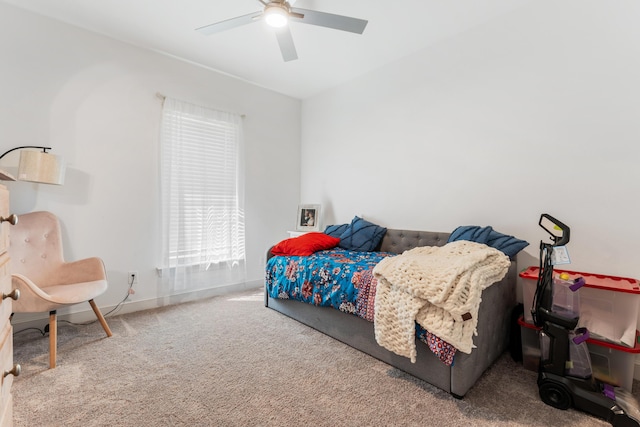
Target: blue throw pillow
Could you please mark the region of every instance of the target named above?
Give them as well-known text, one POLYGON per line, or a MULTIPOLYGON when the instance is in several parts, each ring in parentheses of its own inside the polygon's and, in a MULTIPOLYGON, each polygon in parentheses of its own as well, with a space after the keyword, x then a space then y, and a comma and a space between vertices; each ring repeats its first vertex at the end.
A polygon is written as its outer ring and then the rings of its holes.
POLYGON ((518 239, 512 236, 503 234, 496 231, 489 226, 485 227, 473 226, 460 226, 453 231, 449 237, 448 242, 460 240, 466 240, 485 244, 501 251, 512 259, 516 254, 530 244, 526 241, 518 239))
POLYGON ((366 252, 374 251, 378 246, 387 230, 387 229, 367 221, 357 216, 356 215, 347 228, 340 236, 340 242, 338 246, 348 250, 366 252))
POLYGON ((487 244, 492 228, 490 227, 468 226, 460 226, 453 231, 449 237, 447 242, 451 242, 459 240, 464 240, 487 244))
POLYGON ((518 239, 512 236, 503 234, 498 232, 492 229, 486 245, 488 245, 497 249, 501 251, 511 258, 512 258, 519 252, 529 245, 529 243, 523 240, 518 239))
POLYGON ((349 224, 342 224, 338 225, 330 225, 325 228, 324 233, 333 237, 337 237, 339 238, 344 232, 348 228, 349 224))

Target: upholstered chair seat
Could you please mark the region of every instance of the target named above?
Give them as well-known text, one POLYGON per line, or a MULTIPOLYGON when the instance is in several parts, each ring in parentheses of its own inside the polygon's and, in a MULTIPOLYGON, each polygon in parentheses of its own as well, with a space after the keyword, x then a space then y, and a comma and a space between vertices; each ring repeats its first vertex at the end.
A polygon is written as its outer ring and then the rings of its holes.
POLYGON ((13 302, 14 312, 44 312, 58 309, 64 305, 72 305, 89 301, 105 292, 107 288, 107 281, 103 280, 46 286, 39 287, 26 276, 19 274, 14 274, 12 278, 14 286, 21 290, 21 295, 18 301, 13 302))
POLYGON ((19 216, 18 223, 12 227, 9 250, 12 262, 12 286, 20 291, 20 297, 13 304, 13 312, 44 312, 49 311, 50 367, 54 368, 56 364, 57 328, 57 318, 56 313, 59 308, 85 302, 89 302, 108 337, 112 334, 94 299, 105 292, 108 286, 105 268, 101 259, 94 257, 71 262, 64 262, 59 220, 51 212, 34 212, 19 216))

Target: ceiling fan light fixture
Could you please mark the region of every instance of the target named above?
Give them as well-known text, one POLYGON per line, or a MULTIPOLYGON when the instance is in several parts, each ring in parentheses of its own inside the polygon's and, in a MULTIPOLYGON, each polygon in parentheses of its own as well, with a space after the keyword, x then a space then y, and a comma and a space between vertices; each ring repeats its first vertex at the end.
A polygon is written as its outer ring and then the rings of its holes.
POLYGON ((263 10, 220 21, 195 29, 205 35, 212 34, 260 21, 271 27, 275 27, 275 31, 269 31, 275 35, 284 61, 286 62, 298 59, 291 31, 287 25, 289 20, 299 23, 339 30, 357 34, 362 34, 369 21, 365 20, 313 10, 290 7, 296 0, 256 0, 263 5, 263 10))
POLYGON ((282 4, 269 4, 265 9, 264 14, 264 18, 266 23, 270 26, 275 28, 279 28, 283 27, 287 25, 289 13, 286 7, 282 4))

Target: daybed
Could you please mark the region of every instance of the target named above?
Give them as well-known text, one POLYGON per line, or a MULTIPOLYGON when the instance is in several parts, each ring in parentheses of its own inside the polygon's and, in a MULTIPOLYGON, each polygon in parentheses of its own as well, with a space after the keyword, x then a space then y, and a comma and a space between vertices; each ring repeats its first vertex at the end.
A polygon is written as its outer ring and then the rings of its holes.
MULTIPOLYGON (((269 296, 269 269, 275 262, 270 248, 268 255, 265 306, 271 308, 370 355, 399 369, 425 381, 459 398, 463 397, 483 373, 507 349, 510 332, 511 313, 516 304, 516 264, 512 261, 505 278, 483 290, 477 320, 477 336, 473 337, 473 342, 476 347, 469 354, 458 351, 451 366, 444 363, 423 341, 416 340, 417 356, 417 363, 412 363, 409 358, 398 355, 380 346, 374 336, 374 324, 358 316, 329 307, 322 307, 291 299, 282 299, 269 296)), ((442 246, 446 244, 451 233, 387 229, 376 251, 398 254, 413 248, 428 246, 442 246)))

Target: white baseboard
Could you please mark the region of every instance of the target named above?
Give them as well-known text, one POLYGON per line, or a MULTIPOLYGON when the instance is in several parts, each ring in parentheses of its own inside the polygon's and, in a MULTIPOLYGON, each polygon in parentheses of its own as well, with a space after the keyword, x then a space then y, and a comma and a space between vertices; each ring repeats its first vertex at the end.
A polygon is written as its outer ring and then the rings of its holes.
MULTIPOLYGON (((264 287, 264 283, 261 279, 254 281, 194 291, 162 297, 138 301, 126 302, 112 315, 105 314, 114 309, 116 305, 99 307, 107 319, 114 316, 128 313, 152 309, 170 305, 183 303, 202 299, 246 290, 257 289, 264 287)), ((29 328, 34 328, 43 329, 48 324, 49 320, 48 313, 44 312, 42 313, 19 313, 14 316, 12 322, 14 333, 29 328)), ((76 323, 84 323, 96 320, 96 316, 87 304, 87 310, 70 313, 59 313, 58 319, 76 323)))

